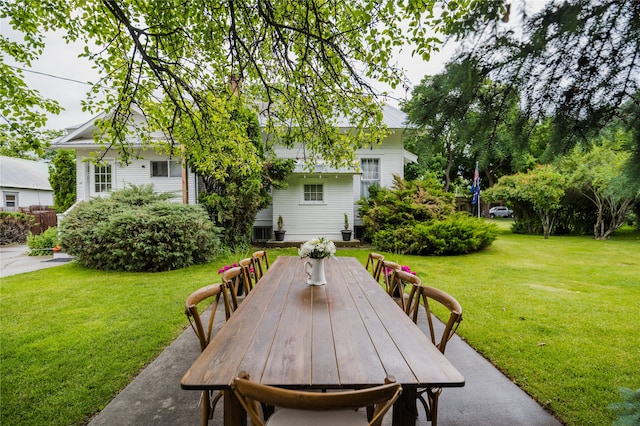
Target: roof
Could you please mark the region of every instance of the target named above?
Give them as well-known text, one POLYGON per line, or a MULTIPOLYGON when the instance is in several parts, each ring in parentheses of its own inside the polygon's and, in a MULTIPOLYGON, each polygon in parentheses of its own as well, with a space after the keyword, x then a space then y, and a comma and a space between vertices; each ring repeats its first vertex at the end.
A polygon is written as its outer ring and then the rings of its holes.
MULTIPOLYGON (((97 147, 94 138, 94 133, 98 130, 94 123, 98 119, 102 119, 107 116, 103 113, 94 117, 83 124, 67 128, 68 133, 53 142, 53 147, 78 148, 97 147)), ((383 124, 390 129, 404 129, 406 126, 406 114, 397 108, 391 105, 385 104, 383 107, 383 124)), ((137 121, 144 120, 144 116, 138 110, 134 110, 133 119, 137 121)), ((343 119, 337 119, 337 127, 348 128, 349 124, 343 119)), ((128 138, 128 142, 133 146, 140 145, 141 141, 134 137, 128 138)), ((162 135, 158 133, 154 135, 157 139, 161 139, 162 135)), ((264 125, 262 114, 260 114, 261 125, 264 125)))
POLYGON ((0 156, 0 186, 8 188, 45 190, 52 191, 48 178, 48 163, 3 156, 0 156))

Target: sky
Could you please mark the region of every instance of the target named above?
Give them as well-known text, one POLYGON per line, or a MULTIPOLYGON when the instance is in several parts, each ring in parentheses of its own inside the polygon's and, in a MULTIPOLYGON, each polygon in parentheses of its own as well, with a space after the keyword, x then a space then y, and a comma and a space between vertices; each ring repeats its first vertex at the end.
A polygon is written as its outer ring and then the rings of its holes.
MULTIPOLYGON (((47 128, 52 129, 62 129, 86 122, 92 118, 92 114, 82 111, 81 103, 90 87, 86 82, 98 80, 98 74, 86 58, 77 58, 83 47, 78 44, 67 44, 63 39, 60 33, 48 33, 45 49, 40 58, 32 64, 31 72, 24 72, 25 79, 30 88, 38 90, 44 97, 57 100, 64 109, 58 116, 49 116, 47 128)), ((403 53, 398 53, 395 57, 399 66, 405 69, 410 85, 408 91, 401 87, 391 91, 392 98, 388 99, 389 104, 398 106, 399 101, 410 98, 412 88, 419 84, 425 75, 434 75, 443 71, 446 63, 454 54, 458 46, 451 44, 442 47, 440 52, 434 54, 428 63, 417 57, 411 57, 411 48, 405 48, 403 53)), ((548 0, 527 0, 527 10, 532 11, 539 10, 548 0)), ((3 35, 18 36, 5 21, 0 23, 0 30, 3 35)), ((392 90, 387 87, 379 86, 379 90, 392 90)), ((512 18, 517 17, 517 13, 512 10, 512 18)))

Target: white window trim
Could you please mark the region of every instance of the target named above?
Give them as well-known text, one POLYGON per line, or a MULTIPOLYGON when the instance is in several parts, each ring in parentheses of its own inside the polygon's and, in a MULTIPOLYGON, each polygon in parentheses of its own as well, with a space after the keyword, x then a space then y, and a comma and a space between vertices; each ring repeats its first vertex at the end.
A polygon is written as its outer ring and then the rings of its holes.
POLYGON ((3 197, 2 201, 3 205, 4 208, 18 210, 19 204, 19 192, 13 191, 3 191, 3 197), (7 206, 7 196, 11 196, 11 195, 15 196, 14 203, 16 204, 13 206, 7 206))
MULTIPOLYGON (((381 187, 382 177, 382 159, 379 157, 360 157, 360 163, 362 167, 363 160, 377 160, 378 168, 378 180, 370 179, 365 180, 371 182, 376 181, 381 187)), ((363 193, 366 192, 362 190, 363 184, 365 179, 363 177, 365 173, 361 170, 362 174, 360 176, 360 196, 368 197, 368 193, 363 193)))
POLYGON ((108 160, 100 164, 92 164, 91 169, 91 193, 101 195, 108 194, 115 189, 115 180, 116 182, 115 173, 115 162, 112 160, 108 160), (111 172, 110 188, 105 191, 96 191, 96 167, 104 167, 106 166, 110 166, 111 172))
POLYGON ((151 179, 176 179, 182 177, 182 165, 180 160, 150 160, 149 165, 149 171, 151 179), (167 176, 153 176, 153 163, 160 163, 163 162, 167 163, 167 176), (171 176, 172 163, 177 165, 180 169, 180 174, 177 176, 171 176))
POLYGON ((301 185, 300 194, 300 205, 324 205, 328 204, 327 197, 327 192, 325 182, 320 179, 304 179, 301 185), (304 196, 305 194, 305 185, 322 185, 322 191, 323 201, 306 201, 304 196))

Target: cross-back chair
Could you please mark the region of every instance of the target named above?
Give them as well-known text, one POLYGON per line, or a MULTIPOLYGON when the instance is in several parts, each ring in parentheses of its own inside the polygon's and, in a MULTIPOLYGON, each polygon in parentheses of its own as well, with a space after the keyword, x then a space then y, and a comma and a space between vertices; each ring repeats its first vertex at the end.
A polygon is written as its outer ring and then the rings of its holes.
MULTIPOLYGON (((410 291, 405 313, 417 324, 419 311, 424 309, 428 322, 429 332, 429 336, 436 347, 444 354, 447 343, 454 335, 462 319, 462 307, 456 299, 447 293, 438 289, 431 287, 413 284, 410 291), (442 333, 437 333, 435 328, 433 315, 431 309, 434 303, 444 306, 449 312, 449 317, 444 326, 442 333)), ((422 403, 428 418, 431 422, 433 426, 437 426, 438 404, 439 397, 443 388, 428 388, 417 390, 417 399, 422 403)))
POLYGON ((246 372, 241 372, 234 381, 232 387, 238 399, 249 415, 253 426, 265 426, 263 416, 260 412, 259 403, 280 408, 269 417, 267 424, 271 426, 297 426, 301 424, 312 426, 328 425, 337 426, 356 426, 361 425, 380 426, 383 418, 401 393, 401 385, 396 383, 392 377, 387 377, 384 385, 357 390, 322 392, 314 392, 285 389, 265 385, 251 381, 246 372), (374 406, 371 420, 367 420, 366 416, 356 411, 357 408, 374 406))
POLYGON ((409 301, 409 295, 405 291, 406 285, 412 285, 412 290, 414 286, 421 286, 421 279, 415 275, 405 271, 401 268, 394 270, 389 279, 388 292, 396 301, 405 312, 407 312, 407 308, 409 301))
POLYGON ((380 268, 380 276, 382 277, 382 281, 384 285, 386 292, 391 295, 391 289, 392 279, 395 271, 401 270, 401 265, 395 262, 387 260, 382 260, 380 268))
POLYGON ((232 312, 236 310, 238 306, 238 293, 240 288, 246 288, 245 277, 243 273, 243 268, 240 266, 236 266, 227 270, 222 273, 222 282, 227 290, 229 298, 230 311, 232 312))
POLYGON ((252 257, 254 261, 254 271, 256 283, 261 279, 265 272, 269 269, 269 265, 268 256, 266 251, 262 250, 263 251, 257 251, 252 254, 252 257))
POLYGON ((254 259, 251 257, 242 259, 238 262, 239 266, 243 268, 243 273, 245 288, 245 293, 248 294, 253 288, 257 283, 255 269, 254 259))
MULTIPOLYGON (((201 352, 205 349, 211 340, 215 317, 220 301, 222 298, 226 319, 230 317, 230 312, 228 296, 224 284, 213 284, 194 291, 188 296, 185 302, 185 313, 199 341, 201 352), (201 314, 204 310, 200 311, 199 306, 204 307, 204 304, 210 302, 210 309, 209 316, 205 324, 203 316, 201 314)), ((208 420, 212 418, 215 407, 220 398, 223 396, 223 392, 203 391, 202 396, 202 424, 207 426, 208 420)))
POLYGON ((378 253, 370 252, 368 256, 365 268, 370 271, 374 279, 379 282, 382 269, 382 263, 384 260, 384 256, 378 253))

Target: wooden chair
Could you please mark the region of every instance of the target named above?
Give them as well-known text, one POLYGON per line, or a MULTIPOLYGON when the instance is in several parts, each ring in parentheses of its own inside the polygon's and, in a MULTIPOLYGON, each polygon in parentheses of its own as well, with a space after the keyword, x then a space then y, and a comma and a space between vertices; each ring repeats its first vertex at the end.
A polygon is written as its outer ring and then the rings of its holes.
MULTIPOLYGON (((225 311, 226 319, 230 318, 230 313, 228 296, 223 284, 213 284, 197 290, 187 297, 185 304, 185 313, 189 321, 191 326, 199 340, 201 352, 207 347, 211 339, 214 322, 220 299, 222 298, 225 311), (211 302, 210 308, 210 312, 206 327, 200 314, 199 305, 205 302, 211 302)), ((202 395, 202 424, 207 426, 208 420, 212 418, 215 407, 220 398, 223 396, 223 392, 203 391, 202 395)))
POLYGON ((222 273, 222 282, 227 290, 229 298, 230 311, 232 312, 236 310, 238 306, 238 293, 240 289, 246 287, 245 281, 245 277, 243 273, 243 268, 240 266, 230 268, 222 273))
POLYGON ((252 255, 254 262, 254 269, 255 279, 256 283, 261 279, 264 274, 269 268, 268 256, 266 251, 255 251, 252 255))
POLYGON ((403 270, 401 268, 394 270, 389 279, 388 292, 406 313, 409 305, 409 296, 405 291, 406 285, 411 284, 413 289, 414 286, 421 286, 421 281, 417 276, 403 270))
MULTIPOLYGON (((432 287, 423 286, 418 284, 412 284, 405 313, 417 324, 419 312, 423 307, 428 321, 430 337, 435 346, 444 354, 447 343, 454 335, 462 319, 462 308, 456 299, 443 291, 432 287), (444 326, 443 332, 438 337, 434 327, 434 320, 431 311, 431 306, 430 302, 438 303, 447 308, 450 314, 448 319, 444 326)), ((437 426, 438 400, 443 388, 428 388, 417 390, 417 399, 422 403, 428 418, 431 422, 433 426, 437 426), (426 400, 424 395, 426 392, 426 400)))
POLYGON ((364 269, 370 270, 371 273, 374 279, 379 282, 382 269, 382 263, 384 260, 384 256, 380 254, 371 252, 368 255, 367 261, 364 269))
POLYGON ((250 258, 244 258, 238 262, 239 266, 243 268, 243 274, 245 287, 245 293, 248 294, 253 288, 257 283, 255 271, 255 264, 254 260, 251 256, 250 258))
POLYGON ((252 382, 246 372, 241 372, 232 385, 233 390, 238 399, 249 415, 253 426, 264 426, 265 422, 259 408, 259 403, 277 407, 276 411, 270 416, 267 422, 269 426, 297 426, 301 424, 312 426, 328 425, 335 426, 354 426, 361 425, 380 426, 383 418, 401 393, 401 385, 395 383, 395 379, 388 377, 383 385, 358 390, 318 392, 299 391, 274 387, 252 382), (374 406, 372 417, 369 422, 363 413, 357 413, 356 408, 374 406))
POLYGON ((380 268, 380 274, 384 283, 385 289, 389 295, 392 295, 391 290, 392 281, 393 277, 395 271, 401 270, 401 266, 397 263, 390 261, 386 260, 382 260, 380 268))

